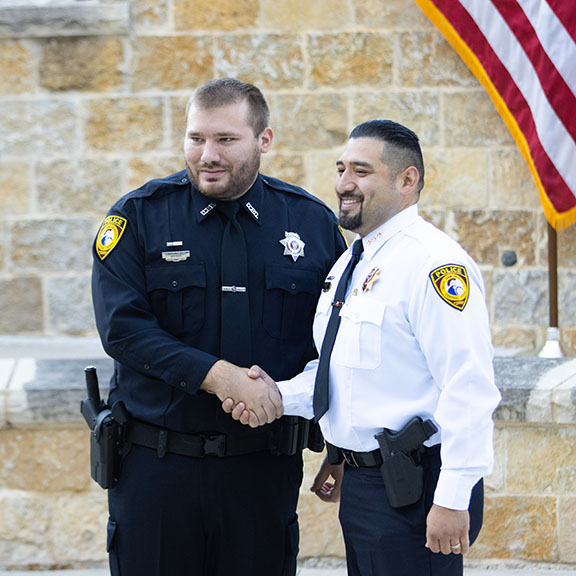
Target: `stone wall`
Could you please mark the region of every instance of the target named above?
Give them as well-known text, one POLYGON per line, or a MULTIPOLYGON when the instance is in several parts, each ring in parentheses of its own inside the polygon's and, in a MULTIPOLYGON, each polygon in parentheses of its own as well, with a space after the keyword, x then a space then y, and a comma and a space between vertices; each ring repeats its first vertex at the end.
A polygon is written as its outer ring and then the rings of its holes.
MULTIPOLYGON (((541 348, 548 323, 546 225, 532 178, 512 139, 483 89, 440 34, 410 0, 197 0, 61 0, 0 1, 0 335, 94 335, 89 290, 90 246, 100 221, 115 199, 148 179, 182 169, 181 147, 184 103, 195 86, 217 76, 233 75, 261 86, 270 101, 277 138, 273 152, 265 157, 263 171, 303 186, 334 207, 334 163, 352 126, 368 118, 386 117, 405 123, 420 134, 427 163, 426 186, 421 203, 422 212, 460 241, 480 263, 486 280, 495 345, 505 354, 533 353, 541 348), (517 265, 507 268, 500 261, 505 250, 517 253, 517 265)), ((560 322, 564 352, 573 356, 576 351, 576 226, 559 233, 560 322)))
MULTIPOLYGON (((82 359, 83 352, 96 347, 79 349, 77 341, 59 340, 57 344, 64 358, 56 360, 58 349, 47 350, 40 358, 3 358, 0 364, 0 569, 51 568, 77 568, 105 564, 106 493, 89 478, 89 434, 79 415, 79 403, 84 396, 83 367, 90 363, 97 366, 101 384, 106 382, 111 371, 111 361, 102 356, 82 359)), ((486 481, 485 524, 479 539, 467 557, 469 562, 494 563, 501 562, 576 567, 576 360, 549 360, 528 358, 497 358, 495 362, 496 378, 504 399, 496 413, 495 470, 486 481)), ((301 533, 300 559, 343 560, 344 550, 337 518, 337 506, 324 503, 308 491, 320 460, 318 455, 306 451, 305 477, 301 491, 299 510, 301 533)), ((13 356, 26 354, 25 350, 15 350, 13 356)))

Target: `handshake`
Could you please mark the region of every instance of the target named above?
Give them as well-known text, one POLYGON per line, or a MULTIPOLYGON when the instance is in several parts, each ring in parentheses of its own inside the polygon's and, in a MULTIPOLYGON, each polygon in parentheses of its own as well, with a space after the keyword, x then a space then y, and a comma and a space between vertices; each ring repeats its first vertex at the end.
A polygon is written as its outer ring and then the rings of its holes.
POLYGON ((209 393, 215 394, 222 402, 222 407, 225 412, 231 414, 233 419, 253 428, 272 422, 283 415, 283 408, 282 397, 275 383, 266 372, 257 366, 253 366, 249 369, 239 367, 221 359, 213 365, 200 388, 209 393))

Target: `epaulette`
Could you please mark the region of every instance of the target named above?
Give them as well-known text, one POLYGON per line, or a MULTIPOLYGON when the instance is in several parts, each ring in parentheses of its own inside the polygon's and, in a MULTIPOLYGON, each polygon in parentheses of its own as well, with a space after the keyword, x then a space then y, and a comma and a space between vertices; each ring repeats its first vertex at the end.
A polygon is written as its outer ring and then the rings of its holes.
POLYGON ((264 175, 261 175, 263 183, 270 187, 280 191, 285 192, 309 199, 326 208, 329 209, 325 202, 298 186, 290 184, 276 178, 264 175))
POLYGON ((183 170, 162 178, 150 180, 140 187, 126 194, 116 202, 115 207, 121 207, 132 199, 149 198, 153 196, 161 196, 174 190, 174 187, 188 185, 189 179, 186 170, 183 170))

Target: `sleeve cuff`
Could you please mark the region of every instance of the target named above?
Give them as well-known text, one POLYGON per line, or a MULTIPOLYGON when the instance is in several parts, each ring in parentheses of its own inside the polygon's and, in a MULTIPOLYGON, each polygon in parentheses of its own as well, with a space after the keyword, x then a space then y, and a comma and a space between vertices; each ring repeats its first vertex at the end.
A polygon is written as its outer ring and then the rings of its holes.
POLYGON ((310 420, 314 417, 312 400, 313 396, 314 382, 316 370, 317 360, 313 360, 307 365, 302 373, 289 380, 276 382, 282 396, 285 415, 291 415, 300 416, 310 420))
POLYGON ((477 483, 483 476, 469 471, 464 472, 460 472, 452 470, 442 470, 440 474, 434 496, 434 504, 453 510, 467 510, 469 506, 472 490, 477 483))

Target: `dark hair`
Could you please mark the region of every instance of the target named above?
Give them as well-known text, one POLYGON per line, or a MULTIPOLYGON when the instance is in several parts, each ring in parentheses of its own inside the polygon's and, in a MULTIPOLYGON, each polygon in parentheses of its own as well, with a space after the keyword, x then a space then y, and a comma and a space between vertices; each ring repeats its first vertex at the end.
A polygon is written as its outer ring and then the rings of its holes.
POLYGON ((365 122, 355 127, 349 135, 349 139, 362 138, 372 138, 380 140, 387 144, 384 148, 382 161, 398 173, 409 166, 417 167, 420 177, 420 184, 419 191, 423 188, 425 171, 423 158, 418 136, 413 131, 402 125, 390 120, 378 119, 365 122))
POLYGON ((249 106, 249 122, 257 137, 269 125, 270 113, 265 97, 257 87, 234 78, 222 78, 213 80, 197 88, 188 101, 186 109, 186 119, 191 105, 196 105, 202 109, 210 109, 240 102, 247 101, 249 106))

